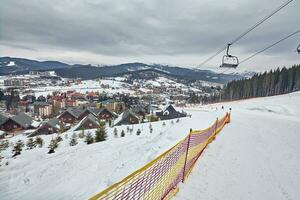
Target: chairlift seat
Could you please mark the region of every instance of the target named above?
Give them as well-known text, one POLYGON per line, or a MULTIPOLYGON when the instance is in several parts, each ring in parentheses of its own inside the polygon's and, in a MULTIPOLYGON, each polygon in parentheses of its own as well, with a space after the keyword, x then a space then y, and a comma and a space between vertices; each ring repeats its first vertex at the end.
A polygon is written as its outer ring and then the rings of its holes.
POLYGON ((236 56, 228 55, 224 55, 222 61, 222 63, 220 67, 225 68, 237 68, 239 64, 239 61, 237 57, 236 56))

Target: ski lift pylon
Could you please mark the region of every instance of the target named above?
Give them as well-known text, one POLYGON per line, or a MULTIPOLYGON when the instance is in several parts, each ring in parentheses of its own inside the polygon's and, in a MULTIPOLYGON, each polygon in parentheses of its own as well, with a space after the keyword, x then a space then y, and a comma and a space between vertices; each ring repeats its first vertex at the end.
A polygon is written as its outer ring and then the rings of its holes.
POLYGON ((227 46, 226 55, 224 55, 222 59, 222 63, 220 67, 227 68, 235 68, 239 65, 239 61, 237 57, 235 56, 230 55, 229 52, 229 48, 231 44, 229 43, 227 46))

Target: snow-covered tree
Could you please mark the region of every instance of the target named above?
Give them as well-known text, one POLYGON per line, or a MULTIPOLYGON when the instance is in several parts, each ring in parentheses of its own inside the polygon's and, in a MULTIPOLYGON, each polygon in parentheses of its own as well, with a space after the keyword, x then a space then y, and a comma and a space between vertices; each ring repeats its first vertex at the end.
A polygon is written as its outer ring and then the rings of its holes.
POLYGON ((100 122, 100 127, 97 129, 95 137, 95 142, 98 142, 105 141, 107 137, 107 132, 105 126, 105 122, 101 121, 100 122))
POLYGON ((85 137, 85 142, 88 144, 92 144, 94 141, 94 139, 91 133, 92 132, 88 132, 85 137))
POLYGON ((139 128, 136 133, 138 135, 142 134, 141 133, 141 130, 139 128))
POLYGON ((70 144, 69 142, 70 146, 74 146, 78 144, 77 140, 77 136, 76 133, 73 133, 71 137, 70 144))
POLYGON ((13 155, 13 157, 14 157, 21 154, 21 150, 22 151, 24 146, 24 142, 22 140, 18 140, 14 146, 12 151, 13 155))
POLYGON ((125 131, 123 129, 121 132, 121 137, 125 137, 125 131))
POLYGON ((166 126, 166 123, 164 122, 163 121, 162 126, 166 126))
POLYGON ((130 130, 130 134, 132 134, 134 129, 133 130, 133 126, 130 130))
POLYGON ((38 136, 38 137, 35 138, 35 144, 38 145, 39 149, 40 148, 43 146, 44 142, 42 138, 38 136))
POLYGON ((130 130, 130 127, 128 126, 126 128, 127 130, 127 134, 130 130))
POLYGON ((49 149, 48 154, 55 153, 55 149, 58 147, 58 143, 59 143, 57 139, 58 138, 55 138, 51 140, 49 146, 48 147, 49 149))
POLYGON ((172 121, 171 119, 171 125, 175 124, 174 123, 173 119, 172 121))
POLYGON ((34 140, 32 139, 34 138, 29 138, 26 144, 27 149, 32 149, 36 147, 37 146, 34 140))
POLYGON ((114 136, 117 137, 118 137, 118 132, 117 128, 114 128, 114 136))
POLYGON ((68 134, 65 134, 64 137, 67 141, 68 138, 68 134))
POLYGON ((9 147, 9 143, 8 140, 2 140, 4 141, 0 141, 0 152, 8 148, 9 147))
POLYGON ((178 118, 176 121, 176 123, 179 123, 180 119, 178 118))
POLYGON ((61 136, 57 136, 56 138, 57 142, 59 142, 63 141, 62 137, 61 136))

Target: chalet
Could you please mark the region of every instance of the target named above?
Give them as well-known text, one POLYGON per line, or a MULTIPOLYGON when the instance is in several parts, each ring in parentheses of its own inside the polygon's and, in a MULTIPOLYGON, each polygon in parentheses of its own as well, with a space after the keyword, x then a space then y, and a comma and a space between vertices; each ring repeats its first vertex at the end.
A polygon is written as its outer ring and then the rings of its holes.
POLYGON ((160 119, 161 120, 165 120, 177 118, 186 117, 186 114, 184 113, 179 112, 175 110, 175 108, 171 105, 170 104, 167 108, 162 111, 158 112, 156 112, 156 114, 160 119))
POLYGON ((69 108, 58 117, 62 122, 72 124, 77 120, 79 120, 80 117, 82 113, 82 109, 75 109, 69 108))
POLYGON ((81 120, 78 124, 75 129, 75 131, 80 130, 88 129, 92 129, 99 128, 99 123, 97 117, 96 117, 92 114, 90 114, 88 115, 81 120))
POLYGON ((28 136, 31 137, 38 135, 45 135, 49 134, 58 133, 61 129, 63 126, 60 122, 58 118, 52 118, 46 122, 42 123, 42 125, 35 131, 28 136))
POLYGON ((143 117, 143 119, 148 112, 149 108, 147 105, 139 104, 135 104, 137 105, 132 105, 130 109, 135 113, 138 115, 143 117))
POLYGON ((37 125, 38 124, 34 123, 33 119, 27 115, 23 113, 20 114, 12 117, 10 117, 1 125, 1 129, 7 132, 14 132, 29 129, 35 128, 37 125))
POLYGON ((99 119, 105 120, 107 121, 112 120, 117 118, 118 116, 117 114, 111 111, 107 108, 103 107, 105 108, 101 108, 96 114, 99 119))
POLYGON ((139 123, 139 118, 135 113, 130 110, 128 110, 124 111, 115 121, 115 125, 117 126, 120 125, 135 124, 139 123))

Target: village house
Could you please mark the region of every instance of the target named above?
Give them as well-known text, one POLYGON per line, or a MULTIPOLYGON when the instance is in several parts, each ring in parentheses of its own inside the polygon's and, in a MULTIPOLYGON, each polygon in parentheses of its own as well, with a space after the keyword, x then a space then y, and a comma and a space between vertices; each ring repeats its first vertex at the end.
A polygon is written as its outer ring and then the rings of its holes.
POLYGON ((105 107, 103 108, 101 108, 97 114, 97 117, 100 119, 107 121, 115 119, 119 116, 118 115, 107 108, 105 107))
POLYGON ((156 112, 156 114, 160 119, 161 120, 165 120, 179 118, 188 116, 184 113, 183 113, 176 111, 174 107, 170 104, 167 108, 159 112, 156 112))
POLYGON ((118 113, 121 109, 121 112, 124 108, 125 107, 123 102, 114 100, 115 99, 109 99, 107 100, 101 101, 98 103, 96 105, 97 108, 103 108, 103 107, 107 108, 107 109, 118 113))
POLYGON ((66 106, 66 100, 64 96, 53 96, 51 99, 52 103, 54 108, 59 109, 57 110, 64 109, 66 106))
POLYGON ((47 117, 51 116, 53 108, 52 105, 47 102, 37 101, 36 100, 33 104, 34 108, 34 114, 42 118, 49 118, 47 117))
POLYGON ((99 128, 100 124, 99 126, 99 122, 97 118, 98 117, 96 117, 92 114, 90 114, 88 115, 81 120, 78 124, 79 125, 76 125, 75 131, 79 130, 92 129, 99 128))
POLYGON ((58 118, 53 118, 43 123, 42 124, 39 128, 29 135, 27 136, 31 137, 39 135, 44 135, 56 133, 59 133, 63 126, 58 118))
POLYGON ((75 109, 69 108, 61 114, 58 118, 63 122, 66 123, 71 124, 75 123, 75 121, 80 119, 80 117, 82 114, 82 109, 75 109))
POLYGON ((67 99, 66 102, 66 107, 74 107, 78 106, 78 102, 77 99, 67 99))
POLYGON ((6 117, 6 116, 3 118, 1 117, 4 122, 2 122, 1 126, 1 130, 8 132, 15 132, 23 130, 32 129, 37 127, 38 125, 38 123, 34 121, 31 117, 23 113, 21 113, 12 117, 6 117))
POLYGON ((133 112, 131 110, 127 110, 125 111, 115 120, 115 124, 113 124, 117 126, 120 125, 137 124, 140 121, 138 116, 133 112))

